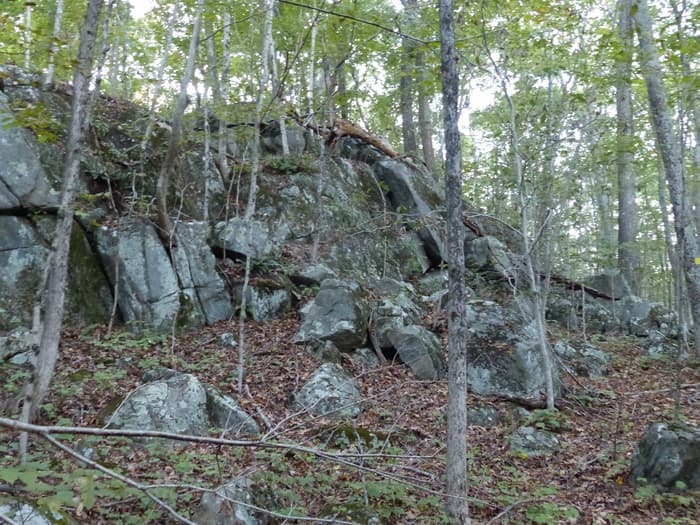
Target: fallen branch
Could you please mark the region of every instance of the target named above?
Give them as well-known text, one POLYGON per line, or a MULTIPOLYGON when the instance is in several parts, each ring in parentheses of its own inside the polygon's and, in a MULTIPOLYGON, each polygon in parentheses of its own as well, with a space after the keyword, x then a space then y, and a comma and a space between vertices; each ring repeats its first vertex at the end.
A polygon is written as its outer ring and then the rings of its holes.
POLYGON ((355 469, 365 472, 412 487, 423 492, 444 498, 444 492, 428 488, 421 484, 408 481, 402 476, 362 465, 351 460, 356 459, 381 458, 404 459, 415 459, 416 456, 407 455, 352 453, 338 453, 326 452, 315 448, 289 443, 275 443, 257 440, 236 440, 188 435, 181 435, 168 432, 119 429, 105 429, 85 427, 57 426, 43 426, 21 422, 17 420, 0 417, 0 426, 22 432, 37 434, 52 442, 56 441, 50 434, 70 434, 118 437, 145 438, 143 437, 167 439, 185 442, 226 446, 251 447, 292 451, 305 453, 355 469))
POLYGON ((96 470, 131 487, 141 491, 150 499, 169 514, 179 521, 188 525, 198 525, 191 521, 177 512, 173 507, 153 494, 150 488, 128 477, 118 473, 90 459, 71 448, 65 445, 47 433, 38 432, 40 436, 48 441, 53 445, 74 458, 96 470))

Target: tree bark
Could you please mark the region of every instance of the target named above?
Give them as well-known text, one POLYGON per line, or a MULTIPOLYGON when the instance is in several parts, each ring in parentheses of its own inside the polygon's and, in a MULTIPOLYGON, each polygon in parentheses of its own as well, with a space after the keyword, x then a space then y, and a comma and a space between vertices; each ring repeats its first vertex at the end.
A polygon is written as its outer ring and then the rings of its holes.
POLYGON ((621 47, 616 63, 617 148, 616 158, 618 181, 618 261, 620 269, 634 294, 639 295, 640 254, 636 244, 638 229, 638 219, 636 201, 636 182, 633 170, 633 150, 634 136, 631 79, 631 68, 633 37, 631 13, 631 0, 619 0, 617 8, 618 12, 618 31, 621 47))
POLYGON ((199 38, 202 14, 204 6, 204 0, 198 0, 189 48, 186 67, 180 85, 180 90, 176 106, 173 114, 171 132, 167 152, 160 171, 156 189, 157 211, 161 237, 169 243, 172 238, 174 231, 173 223, 169 215, 167 200, 171 174, 175 166, 179 150, 182 133, 184 111, 188 103, 187 89, 193 73, 199 38))
MULTIPOLYGON (((404 154, 416 154, 418 150, 415 132, 415 128, 413 116, 413 93, 414 89, 413 85, 414 53, 415 43, 406 38, 401 41, 402 50, 400 71, 399 94, 400 102, 399 100, 402 123, 403 148, 404 154)), ((414 0, 402 0, 405 9, 406 19, 409 25, 412 23, 413 15, 414 0)))
POLYGON ((31 64, 31 54, 32 32, 31 26, 32 22, 32 13, 34 4, 30 2, 26 2, 25 7, 25 18, 24 22, 25 26, 24 31, 25 49, 24 64, 24 68, 29 71, 31 64))
POLYGON ((681 151, 667 102, 665 87, 663 83, 661 66, 653 35, 653 25, 646 0, 636 0, 636 9, 632 10, 640 48, 639 59, 647 90, 651 118, 656 138, 657 148, 661 156, 668 185, 674 218, 674 224, 679 250, 679 266, 684 274, 694 324, 696 354, 700 357, 700 266, 695 264, 695 258, 698 254, 695 228, 685 188, 681 151))
POLYGON ((426 80, 425 63, 425 53, 420 50, 416 50, 416 63, 418 87, 418 117, 423 158, 429 171, 434 172, 436 167, 436 162, 433 144, 433 132, 432 117, 430 105, 430 96, 425 85, 426 80))
POLYGON ((49 49, 49 60, 44 81, 44 88, 47 88, 53 85, 54 81, 55 63, 55 57, 58 48, 57 43, 60 33, 64 9, 64 0, 57 0, 54 16, 52 39, 49 49))
POLYGON ((455 42, 453 5, 451 0, 441 0, 439 5, 441 52, 441 70, 445 135, 445 166, 447 217, 446 221, 447 241, 449 293, 448 316, 448 391, 447 423, 448 428, 446 461, 447 495, 447 511, 456 524, 469 524, 468 493, 467 434, 467 337, 465 310, 466 292, 465 283, 464 232, 462 218, 462 207, 461 142, 458 126, 459 114, 459 83, 457 57, 455 42))
MULTIPOLYGON (((257 179, 261 171, 261 123, 266 90, 270 79, 269 68, 270 51, 272 47, 272 23, 274 12, 274 0, 261 0, 260 4, 264 13, 263 36, 261 54, 261 69, 256 98, 255 121, 255 131, 251 154, 251 161, 252 165, 248 199, 244 216, 245 220, 252 220, 256 209, 257 187, 257 179)), ((245 266, 244 281, 241 293, 241 299, 239 317, 238 366, 237 388, 239 393, 243 393, 243 388, 246 369, 247 354, 245 343, 245 329, 247 294, 251 268, 251 257, 247 255, 245 266)))
POLYGON ((680 7, 677 0, 669 0, 673 11, 681 50, 679 54, 682 74, 684 78, 681 82, 681 86, 688 119, 688 124, 693 133, 694 141, 691 153, 691 165, 687 175, 690 194, 690 203, 692 207, 696 231, 700 230, 700 107, 698 91, 692 88, 692 83, 687 81, 693 77, 693 73, 688 56, 683 50, 687 48, 688 43, 683 24, 683 15, 687 8, 685 0, 680 7))
MULTIPOLYGON (((48 269, 43 289, 41 310, 39 350, 33 377, 26 387, 21 419, 25 422, 31 422, 48 391, 58 357, 58 350, 64 310, 65 291, 73 216, 73 204, 76 196, 82 145, 87 125, 86 113, 90 95, 89 87, 93 64, 98 22, 103 0, 89 0, 85 21, 82 28, 77 62, 73 79, 73 95, 70 128, 69 126, 63 170, 63 184, 56 228, 51 253, 47 262, 48 269)), ((21 438, 21 456, 26 454, 26 435, 21 438)))

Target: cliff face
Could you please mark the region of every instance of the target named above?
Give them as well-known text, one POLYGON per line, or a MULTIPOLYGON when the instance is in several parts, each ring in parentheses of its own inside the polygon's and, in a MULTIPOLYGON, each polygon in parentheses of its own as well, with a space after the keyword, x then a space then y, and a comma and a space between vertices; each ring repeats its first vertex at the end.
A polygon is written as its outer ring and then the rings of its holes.
MULTIPOLYGON (((154 224, 154 189, 168 131, 166 122, 157 122, 153 136, 142 146, 149 115, 137 105, 104 97, 98 97, 81 168, 81 188, 71 249, 67 323, 77 325, 108 321, 115 294, 118 318, 138 326, 165 328, 175 322, 181 327, 198 326, 230 317, 240 286, 236 276, 224 283, 215 264, 235 275, 242 259, 250 255, 254 268, 279 268, 291 284, 301 283, 322 266, 333 275, 351 278, 367 285, 385 276, 403 280, 423 273, 442 263, 442 191, 438 180, 412 163, 397 159, 354 137, 341 137, 330 151, 320 154, 324 139, 290 122, 286 129, 293 154, 282 156, 279 127, 271 126, 263 133, 263 172, 258 181, 257 209, 251 220, 241 219, 247 199, 251 166, 247 156, 251 127, 230 128, 222 141, 214 135, 210 162, 204 162, 204 134, 193 125, 184 142, 170 197, 171 214, 178 224, 176 247, 161 245, 154 224), (218 145, 226 146, 227 169, 218 169, 218 145)), ((31 313, 49 251, 60 185, 64 131, 69 117, 70 93, 66 87, 44 92, 38 89, 39 79, 11 66, 2 67, 5 89, 0 95, 0 116, 5 124, 0 131, 0 262, 6 270, 0 277, 0 331, 31 325, 31 313)), ((286 289, 285 305, 292 299, 293 293, 286 289)))

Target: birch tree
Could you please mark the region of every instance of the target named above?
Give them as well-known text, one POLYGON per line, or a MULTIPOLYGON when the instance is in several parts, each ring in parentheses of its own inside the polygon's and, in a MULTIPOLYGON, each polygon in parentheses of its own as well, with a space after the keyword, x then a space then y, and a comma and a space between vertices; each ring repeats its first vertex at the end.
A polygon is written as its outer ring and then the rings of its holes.
POLYGON ((634 293, 639 294, 638 273, 640 269, 640 258, 636 243, 638 228, 635 180, 633 169, 633 158, 634 134, 632 104, 631 71, 633 29, 630 9, 632 1, 628 0, 619 0, 617 8, 618 12, 618 33, 621 47, 617 55, 616 66, 617 147, 616 157, 618 181, 618 258, 620 270, 634 293))
POLYGON ((679 268, 683 271, 694 324, 696 354, 700 357, 700 266, 695 264, 695 258, 698 254, 695 228, 686 190, 683 174, 683 162, 680 145, 668 105, 666 91, 663 81, 663 74, 653 34, 653 23, 646 0, 637 0, 632 7, 632 12, 639 44, 639 59, 647 90, 651 120, 656 139, 656 144, 664 167, 674 218, 674 226, 678 244, 679 268))
MULTIPOLYGON (((63 182, 56 228, 47 267, 47 271, 42 294, 38 327, 33 327, 39 332, 39 350, 32 380, 26 386, 21 418, 22 422, 31 422, 48 391, 58 357, 58 348, 62 326, 71 232, 73 221, 73 207, 77 192, 81 150, 87 125, 88 102, 90 97, 90 82, 93 70, 94 50, 100 13, 103 5, 103 0, 89 0, 81 35, 77 61, 73 79, 73 97, 70 122, 63 167, 63 182)), ((26 433, 21 439, 21 451, 23 457, 26 452, 26 433)))
POLYGON ((197 0, 195 18, 193 24, 185 70, 180 83, 180 89, 176 105, 173 113, 171 131, 167 152, 160 171, 156 189, 157 210, 161 236, 170 242, 174 233, 174 226, 169 214, 167 199, 171 174, 174 169, 179 152, 182 133, 184 112, 188 103, 187 90, 191 80, 194 70, 200 31, 202 15, 204 7, 204 0, 197 0))
MULTIPOLYGON (((409 39, 403 38, 401 44, 401 60, 399 85, 400 109, 402 125, 403 148, 404 154, 415 154, 418 148, 417 145, 413 115, 413 94, 414 90, 413 73, 415 59, 414 54, 415 43, 409 39)), ((406 20, 409 26, 412 26, 415 18, 415 0, 401 0, 405 10, 406 20)))
MULTIPOLYGON (((272 21, 274 13, 274 0, 262 0, 261 5, 264 15, 263 33, 261 59, 261 70, 258 82, 258 89, 256 97, 255 114, 255 129, 251 154, 252 168, 247 205, 244 216, 245 220, 251 220, 255 212, 257 192, 257 179, 261 171, 261 145, 262 117, 266 91, 269 81, 269 59, 272 46, 272 21)), ((242 287, 239 321, 239 331, 238 378, 237 385, 239 393, 242 393, 246 367, 245 328, 247 294, 251 268, 251 256, 246 256, 244 282, 242 287)))
POLYGON ((467 439, 467 337, 465 311, 466 292, 465 281, 464 236, 462 217, 461 138, 458 127, 459 113, 459 81, 452 0, 441 0, 439 8, 440 22, 441 62, 445 151, 445 168, 447 215, 446 219, 449 287, 448 322, 448 396, 447 419, 448 428, 447 447, 447 512, 459 525, 469 523, 469 512, 467 498, 468 488, 467 439))
POLYGON ((54 17, 53 31, 49 48, 49 53, 47 70, 44 81, 44 87, 46 88, 52 86, 54 81, 55 65, 55 58, 58 48, 57 44, 60 38, 61 27, 64 10, 64 0, 57 0, 54 17))

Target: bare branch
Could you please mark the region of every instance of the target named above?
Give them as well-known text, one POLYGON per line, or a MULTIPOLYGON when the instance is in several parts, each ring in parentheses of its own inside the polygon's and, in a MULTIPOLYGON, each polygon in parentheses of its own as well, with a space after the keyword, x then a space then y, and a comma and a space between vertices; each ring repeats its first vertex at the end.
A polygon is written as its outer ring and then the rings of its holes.
POLYGON ((378 28, 385 32, 391 33, 401 38, 411 40, 423 44, 428 44, 429 42, 386 26, 367 20, 358 18, 354 16, 341 13, 317 7, 288 0, 279 0, 280 3, 311 10, 337 17, 347 19, 366 25, 378 28))

